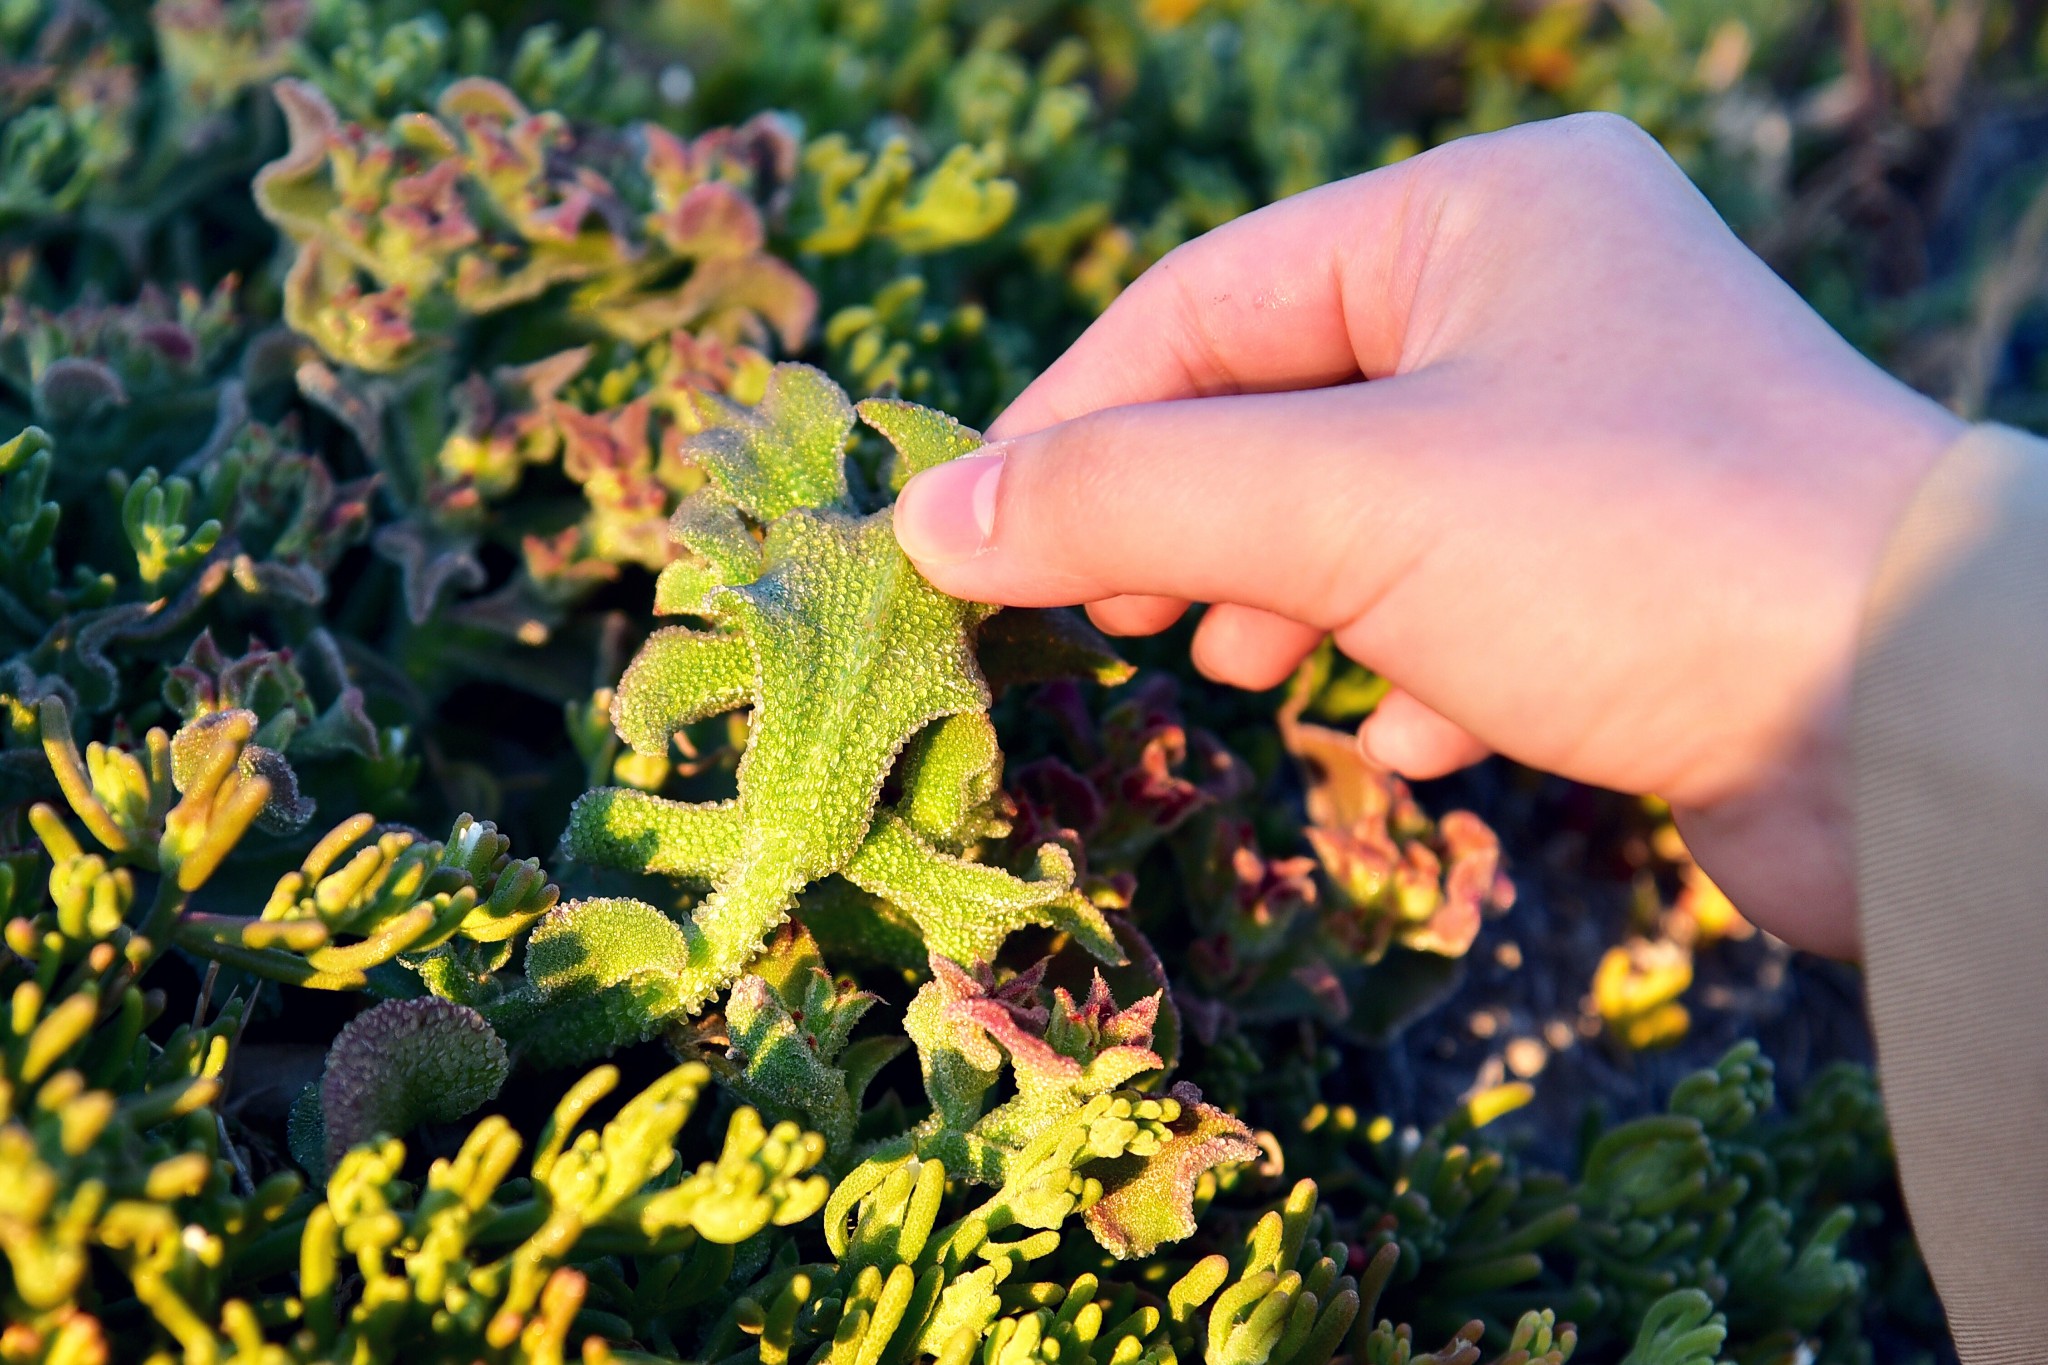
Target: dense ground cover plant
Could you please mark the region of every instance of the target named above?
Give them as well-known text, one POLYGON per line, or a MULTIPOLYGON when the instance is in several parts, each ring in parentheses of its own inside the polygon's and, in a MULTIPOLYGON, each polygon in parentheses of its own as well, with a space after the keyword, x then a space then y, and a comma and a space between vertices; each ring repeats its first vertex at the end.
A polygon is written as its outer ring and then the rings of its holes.
POLYGON ((1695 974, 1762 996, 1787 969, 1746 934, 1657 812, 1501 773, 1481 815, 1365 767, 1343 727, 1374 701, 1374 680, 1319 659, 1281 697, 1229 698, 1118 654, 1074 616, 964 604, 932 591, 894 547, 889 504, 910 472, 974 449, 982 422, 1147 260, 1265 199, 1471 129, 1589 105, 1623 108, 1664 138, 1758 245, 1869 348, 1962 408, 2026 420, 2041 415, 2048 167, 2029 161, 2048 49, 2038 6, 1806 6, 1223 3, 622 5, 585 33, 520 9, 357 0, 0 0, 0 991, 0 1360, 740 1360, 1433 1365, 1934 1360, 1940 1329, 1893 1192, 1881 1109, 1867 1071, 1816 1066, 1787 1098, 1754 1042, 1690 1058, 1658 1087, 1650 1054, 1713 1009, 1695 974), (1584 1009, 1484 1013, 1486 983, 1547 949, 1512 926, 1551 907, 1553 864, 1583 871, 1592 956, 1530 962, 1526 976, 1579 970, 1584 1009), (1561 1122, 1543 1059, 1572 1050, 1641 1071, 1620 1116, 1561 1122), (1430 1103, 1361 1104, 1451 1035, 1499 1044, 1430 1103))

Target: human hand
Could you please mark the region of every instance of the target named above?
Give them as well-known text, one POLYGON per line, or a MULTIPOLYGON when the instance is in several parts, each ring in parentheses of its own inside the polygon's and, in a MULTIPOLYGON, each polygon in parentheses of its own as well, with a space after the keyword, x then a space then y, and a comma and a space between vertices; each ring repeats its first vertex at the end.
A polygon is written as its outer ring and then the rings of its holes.
POLYGON ((1494 751, 1572 779, 1667 797, 1700 864, 1754 921, 1798 946, 1849 956, 1857 946, 1847 787, 1846 703, 1862 602, 1890 526, 1961 423, 1866 362, 1736 239, 1660 148, 1625 119, 1588 114, 1471 138, 1259 210, 1178 249, 1145 274, 994 423, 989 448, 913 478, 896 505, 898 538, 932 583, 953 594, 1013 605, 1086 604, 1100 627, 1129 635, 1163 630, 1194 600, 1213 603, 1194 636, 1194 662, 1211 678, 1254 689, 1277 685, 1324 636, 1395 685, 1360 734, 1369 756, 1414 778, 1440 775, 1494 751))

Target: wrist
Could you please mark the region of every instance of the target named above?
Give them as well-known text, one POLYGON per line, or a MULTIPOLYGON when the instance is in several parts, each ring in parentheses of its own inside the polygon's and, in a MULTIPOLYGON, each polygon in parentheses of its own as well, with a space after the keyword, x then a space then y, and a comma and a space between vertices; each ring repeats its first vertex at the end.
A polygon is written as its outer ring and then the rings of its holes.
MULTIPOLYGON (((1715 786, 1672 796, 1680 831, 1704 870, 1751 920, 1794 946, 1839 958, 1856 958, 1861 948, 1856 889, 1854 783, 1851 758, 1851 695, 1865 612, 1895 530, 1915 495, 1969 426, 1931 401, 1872 369, 1872 396, 1856 405, 1856 421, 1809 424, 1805 436, 1836 452, 1821 464, 1843 472, 1835 533, 1823 540, 1836 564, 1815 586, 1802 663, 1778 675, 1769 688, 1779 705, 1757 729, 1751 757, 1715 786)), ((1789 639, 1786 656, 1796 660, 1803 654, 1789 639)))

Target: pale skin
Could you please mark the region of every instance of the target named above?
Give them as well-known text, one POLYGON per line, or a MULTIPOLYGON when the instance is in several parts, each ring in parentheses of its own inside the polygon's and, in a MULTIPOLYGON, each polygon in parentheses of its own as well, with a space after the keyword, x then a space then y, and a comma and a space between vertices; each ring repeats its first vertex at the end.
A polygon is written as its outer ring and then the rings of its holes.
POLYGON ((900 543, 937 587, 1010 606, 1082 604, 1107 632, 1138 635, 1165 629, 1194 601, 1211 604, 1194 636, 1194 663, 1212 679, 1252 689, 1276 685, 1324 638, 1395 685, 1359 735, 1368 757, 1414 778, 1442 775, 1493 752, 1588 783, 1666 797, 1700 863, 1755 922, 1798 946, 1847 957, 1857 951, 1845 715, 1862 605, 1889 531, 1961 422, 1863 359, 1739 242, 1661 149, 1624 119, 1587 114, 1471 138, 1252 213, 1173 252, 1138 281, 993 424, 988 450, 916 476, 896 508, 900 543))

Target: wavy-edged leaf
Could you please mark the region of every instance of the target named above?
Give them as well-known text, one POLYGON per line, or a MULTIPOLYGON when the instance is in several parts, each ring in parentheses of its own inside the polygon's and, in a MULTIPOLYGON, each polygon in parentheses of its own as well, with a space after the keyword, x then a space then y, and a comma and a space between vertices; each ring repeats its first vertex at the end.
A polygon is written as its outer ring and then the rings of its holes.
MULTIPOLYGON (((679 724, 748 701, 750 738, 739 765, 737 800, 712 809, 616 791, 587 796, 573 814, 568 847, 581 859, 708 880, 713 890, 694 910, 680 999, 692 1009, 738 975, 805 886, 840 871, 916 924, 930 947, 967 963, 987 961, 1010 932, 1027 925, 1057 925, 1107 962, 1123 958, 1095 905, 1075 892, 1071 855, 1050 845, 1038 851, 1036 874, 1021 877, 962 856, 981 836, 1002 831, 990 808, 1002 772, 974 637, 995 608, 952 598, 929 586, 897 546, 888 510, 861 519, 847 513, 843 458, 854 409, 828 378, 802 365, 777 365, 755 407, 707 399, 699 414, 709 425, 680 448, 709 477, 673 530, 700 563, 664 578, 661 609, 710 617, 713 631, 659 630, 621 681, 613 711, 620 734, 638 753, 662 754, 679 724), (876 824, 877 800, 893 768, 904 796, 900 807, 876 824), (761 542, 740 514, 767 527, 761 542)), ((891 401, 864 409, 913 462, 932 463, 977 439, 942 415, 891 401)))
POLYGON ((824 1136, 829 1150, 840 1151, 852 1140, 862 1092, 878 1068, 908 1044, 903 1038, 877 1037, 849 1046, 848 1035, 877 997, 836 982, 826 970, 811 936, 799 926, 786 925, 729 994, 725 1008, 729 1047, 726 1070, 737 1092, 774 1117, 796 1119, 824 1136))
POLYGON ((573 858, 596 867, 650 872, 711 884, 740 857, 744 825, 737 801, 694 803, 669 800, 630 788, 608 788, 589 791, 573 805, 563 844, 573 858))
POLYGON ((1195 1230, 1193 1202, 1197 1180, 1206 1171, 1222 1163, 1255 1159, 1260 1152, 1244 1122, 1200 1100, 1199 1092, 1184 1083, 1175 1087, 1174 1096, 1181 1104, 1181 1115, 1170 1125, 1173 1136, 1150 1156, 1129 1155, 1089 1166, 1089 1176, 1102 1180, 1104 1195, 1085 1212, 1085 1221, 1099 1243, 1119 1259, 1148 1257, 1159 1245, 1187 1237, 1195 1230))
POLYGON ((872 834, 842 871, 849 881, 903 909, 920 926, 929 949, 964 965, 988 962, 1010 933, 1026 926, 1058 924, 1071 930, 1094 955, 1120 962, 1122 954, 1106 921, 1084 898, 1071 895, 1075 876, 1074 862, 1065 849, 1051 843, 1039 847, 1035 875, 1026 880, 999 868, 947 854, 926 842, 900 815, 887 811, 877 819, 872 834))
POLYGON ((656 582, 653 611, 656 616, 705 615, 709 613, 711 595, 727 584, 716 568, 702 559, 684 558, 674 560, 662 568, 656 582))
POLYGON ((652 634, 626 670, 612 701, 612 721, 621 739, 637 753, 652 757, 666 757, 674 733, 689 722, 735 709, 751 700, 755 683, 755 660, 746 640, 729 632, 667 627, 652 634))
POLYGON ((982 434, 947 414, 899 399, 869 398, 856 405, 860 418, 889 441, 895 452, 889 479, 890 488, 898 492, 913 474, 982 448, 982 434))
POLYGON ((739 804, 747 830, 742 857, 695 913, 700 932, 684 993, 699 1002, 732 978, 804 885, 844 866, 866 835, 884 778, 908 738, 941 715, 985 709, 989 698, 968 642, 986 607, 945 596, 928 585, 897 547, 887 512, 859 521, 834 513, 795 512, 775 522, 767 541, 769 570, 757 582, 718 594, 719 614, 751 644, 760 670, 750 741, 739 767, 739 804))
POLYGON ((711 490, 699 490, 680 504, 670 523, 670 537, 706 562, 719 584, 729 586, 747 583, 757 579, 764 568, 762 545, 747 526, 735 504, 711 490))
POLYGON ((596 1057, 646 1038, 683 1007, 678 983, 692 944, 688 932, 653 907, 633 899, 611 898, 569 902, 544 915, 528 940, 525 963, 529 992, 492 1007, 488 1016, 515 1041, 525 1055, 543 1066, 563 1065, 596 1057))
POLYGON ((844 392, 823 373, 810 366, 785 364, 774 367, 760 404, 745 407, 720 397, 705 397, 707 428, 681 443, 680 455, 703 469, 715 487, 736 506, 762 523, 771 522, 796 509, 834 507, 844 504, 848 491, 843 456, 855 413, 844 392))
POLYGON ((904 793, 897 812, 920 834, 938 844, 955 845, 979 834, 975 819, 1000 786, 1003 759, 994 724, 984 712, 964 712, 944 717, 919 732, 905 748, 897 773, 904 793))

